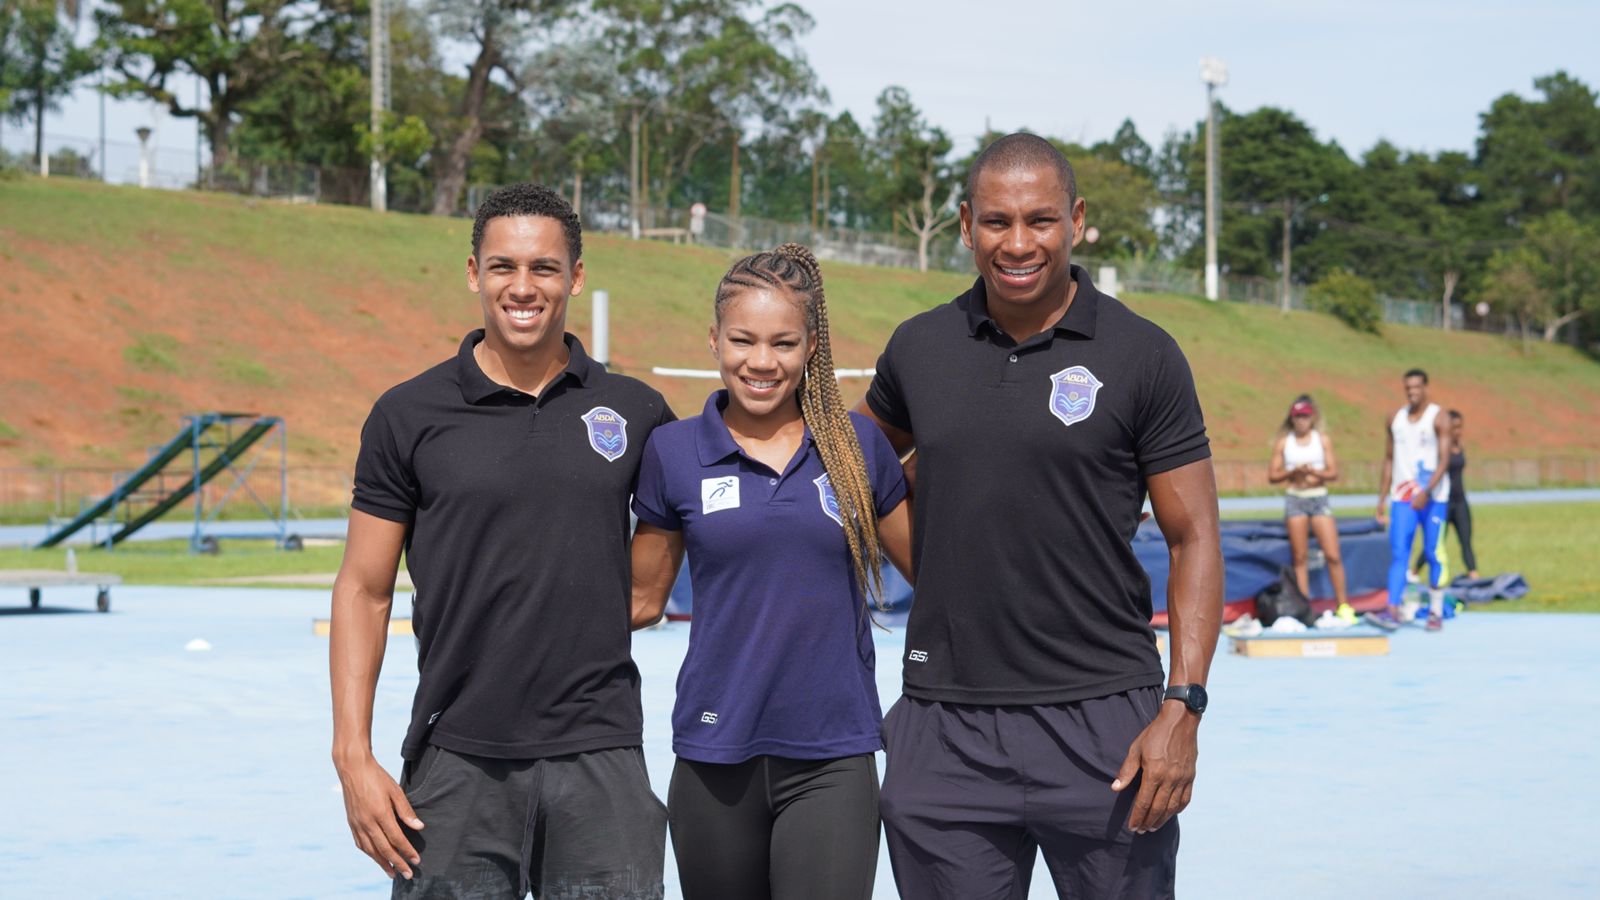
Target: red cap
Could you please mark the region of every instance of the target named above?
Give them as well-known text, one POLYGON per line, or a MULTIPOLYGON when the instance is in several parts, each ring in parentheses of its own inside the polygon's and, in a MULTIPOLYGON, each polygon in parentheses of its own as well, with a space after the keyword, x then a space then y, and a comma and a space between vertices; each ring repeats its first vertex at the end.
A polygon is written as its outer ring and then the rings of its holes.
POLYGON ((1315 408, 1311 402, 1302 400, 1294 403, 1290 410, 1290 416, 1311 416, 1315 415, 1315 408))

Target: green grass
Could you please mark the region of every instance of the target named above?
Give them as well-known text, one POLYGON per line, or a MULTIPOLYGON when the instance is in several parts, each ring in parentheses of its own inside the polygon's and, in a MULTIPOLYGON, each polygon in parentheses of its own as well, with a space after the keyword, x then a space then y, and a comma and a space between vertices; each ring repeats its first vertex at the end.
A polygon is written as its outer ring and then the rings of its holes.
POLYGON ((137 336, 135 342, 123 349, 123 357, 130 365, 142 371, 155 373, 178 374, 184 370, 180 360, 181 346, 177 340, 169 335, 154 333, 145 333, 137 336))
MULTIPOLYGON (((1482 573, 1522 572, 1533 589, 1528 599, 1497 603, 1473 608, 1497 612, 1600 612, 1600 555, 1593 553, 1593 535, 1600 531, 1600 503, 1575 504, 1481 505, 1474 509, 1475 541, 1482 573)), ((187 540, 130 543, 112 551, 79 548, 76 552, 81 571, 116 573, 132 584, 195 585, 226 579, 305 574, 334 574, 342 558, 343 546, 309 546, 301 552, 280 552, 267 541, 222 541, 222 552, 214 557, 189 553, 187 540)), ((0 568, 63 568, 66 551, 58 548, 49 550, 0 549, 0 568)), ((1457 552, 1452 538, 1448 551, 1457 552)), ((1235 518, 1262 518, 1253 514, 1235 518)))
MULTIPOLYGON (((124 353, 145 388, 182 396, 183 385, 204 385, 200 371, 216 382, 252 388, 251 400, 265 407, 293 405, 314 381, 340 402, 298 406, 292 432, 318 436, 335 450, 323 458, 353 459, 362 418, 379 391, 446 357, 481 316, 462 276, 472 226, 469 220, 397 214, 380 216, 359 208, 295 205, 215 194, 141 190, 72 179, 23 179, 0 183, 0 246, 70 246, 94 257, 127 259, 164 294, 189 298, 182 346, 169 335, 137 334, 124 353), (250 353, 248 338, 195 287, 226 276, 251 285, 251 301, 313 339, 338 334, 351 356, 250 353), (352 362, 370 377, 357 386, 352 362)), ((1341 457, 1369 462, 1382 453, 1380 420, 1402 402, 1399 374, 1417 365, 1431 372, 1436 400, 1465 411, 1474 458, 1593 457, 1600 442, 1600 419, 1582 412, 1600 407, 1600 365, 1569 347, 1537 344, 1526 350, 1502 337, 1387 325, 1380 337, 1357 333, 1328 316, 1167 295, 1128 294, 1127 303, 1174 335, 1191 361, 1217 459, 1264 462, 1289 399, 1304 390, 1318 397, 1341 457)), ((654 383, 682 415, 698 410, 710 383, 651 377, 650 366, 708 366, 705 337, 715 285, 735 254, 727 250, 627 240, 614 234, 585 234, 588 287, 611 292, 613 357, 616 367, 654 383)), ((835 358, 840 367, 871 367, 894 326, 911 315, 944 302, 972 283, 967 274, 914 272, 827 262, 825 268, 835 358)), ((115 315, 118 303, 63 264, 50 277, 115 315)), ((587 292, 569 305, 568 329, 588 339, 591 303, 587 292)), ((143 458, 142 436, 130 433, 110 448, 131 464, 143 458)), ((54 432, 29 428, 27 450, 50 444, 54 432)), ((17 370, 59 368, 60 361, 22 359, 17 370)), ((861 396, 866 382, 854 379, 844 385, 847 403, 861 396)), ((68 461, 81 447, 49 446, 68 461)), ((23 308, 0 308, 0 322, 23 308)), ((0 391, 17 390, 16 383, 0 379, 0 391)), ((40 253, 12 253, 25 264, 40 253)))
POLYGON ((217 362, 218 372, 225 381, 240 385, 262 387, 275 387, 281 383, 281 379, 276 372, 240 351, 220 358, 217 362))
MULTIPOLYGON (((1475 549, 1481 576, 1515 571, 1524 575, 1532 589, 1528 597, 1518 601, 1477 606, 1473 609, 1500 612, 1600 612, 1600 554, 1595 551, 1595 535, 1600 533, 1600 503, 1575 503, 1571 504, 1477 505, 1472 508, 1475 549)), ((1445 541, 1453 573, 1460 574, 1459 545, 1452 534, 1445 541)), ((1229 520, 1275 519, 1273 512, 1234 512, 1223 515, 1229 520)))
MULTIPOLYGON (((311 546, 296 552, 279 551, 267 540, 225 540, 221 542, 221 552, 214 556, 190 553, 187 540, 128 542, 111 551, 98 548, 74 548, 79 571, 118 574, 127 584, 196 585, 221 579, 336 572, 342 559, 343 545, 311 546)), ((64 569, 66 551, 62 548, 40 550, 0 548, 0 569, 64 569)))
POLYGON ((16 440, 21 436, 21 432, 4 420, 0 418, 0 440, 16 440))

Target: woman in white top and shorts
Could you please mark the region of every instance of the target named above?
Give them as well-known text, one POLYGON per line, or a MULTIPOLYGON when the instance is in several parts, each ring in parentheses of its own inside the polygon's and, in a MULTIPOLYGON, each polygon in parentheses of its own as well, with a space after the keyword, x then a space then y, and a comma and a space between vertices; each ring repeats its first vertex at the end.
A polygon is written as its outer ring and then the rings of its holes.
POLYGON ((1303 593, 1309 596, 1308 553, 1310 536, 1314 535, 1322 549, 1338 603, 1337 615, 1347 622, 1354 624, 1358 617, 1348 603, 1345 573, 1338 538, 1338 529, 1329 506, 1327 484, 1338 478, 1338 467, 1330 439, 1319 430, 1320 416, 1310 396, 1301 394, 1293 403, 1279 433, 1269 466, 1269 481, 1274 484, 1286 483, 1285 520, 1297 583, 1303 593))

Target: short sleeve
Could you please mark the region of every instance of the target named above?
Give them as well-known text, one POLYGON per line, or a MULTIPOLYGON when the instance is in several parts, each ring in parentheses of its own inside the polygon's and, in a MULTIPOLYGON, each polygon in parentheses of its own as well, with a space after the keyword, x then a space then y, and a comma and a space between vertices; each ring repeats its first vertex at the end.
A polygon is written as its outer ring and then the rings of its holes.
POLYGON ((906 497, 908 490, 903 466, 888 439, 876 425, 864 417, 852 416, 860 442, 872 485, 877 515, 880 519, 889 513, 906 497))
POLYGON ((1135 443, 1140 475, 1146 478, 1211 456, 1202 413, 1190 368, 1178 344, 1163 333, 1164 339, 1148 365, 1147 387, 1135 421, 1135 443))
POLYGON ((409 524, 413 520, 420 501, 420 491, 409 453, 402 452, 389 422, 379 402, 370 413, 362 429, 361 442, 355 469, 352 508, 386 520, 409 524))
POLYGON ((642 455, 637 485, 632 502, 632 510, 640 520, 667 530, 678 531, 683 527, 682 518, 667 497, 666 473, 661 455, 662 442, 654 433, 648 440, 642 455))
POLYGON ((901 332, 897 330, 878 359, 874 376, 866 395, 867 405, 880 420, 893 427, 908 432, 912 431, 910 417, 898 377, 895 362, 897 341, 901 332))

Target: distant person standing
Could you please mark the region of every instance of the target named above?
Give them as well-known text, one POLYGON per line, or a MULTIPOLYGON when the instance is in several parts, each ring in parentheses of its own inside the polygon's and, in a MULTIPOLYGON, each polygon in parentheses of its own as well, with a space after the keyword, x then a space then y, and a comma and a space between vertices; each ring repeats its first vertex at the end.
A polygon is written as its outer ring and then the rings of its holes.
POLYGON ((1428 401, 1428 376, 1421 368, 1406 371, 1403 380, 1407 403, 1386 422, 1384 461, 1381 480, 1388 488, 1379 498, 1377 520, 1388 525, 1392 555, 1388 578, 1388 607, 1381 612, 1366 614, 1365 621, 1390 631, 1412 616, 1402 605, 1412 544, 1419 527, 1423 534, 1422 551, 1428 562, 1429 612, 1426 629, 1436 632, 1442 628, 1443 594, 1443 567, 1437 552, 1446 515, 1450 484, 1448 465, 1451 440, 1446 420, 1439 406, 1428 401))
MULTIPOLYGON (((1463 471, 1467 461, 1462 439, 1464 419, 1460 411, 1452 409, 1447 412, 1451 446, 1448 469, 1449 497, 1447 504, 1447 530, 1455 533, 1462 555, 1462 563, 1466 569, 1468 578, 1479 578, 1472 542, 1472 518, 1465 487, 1463 471)), ((1413 572, 1421 572, 1427 563, 1425 556, 1420 553, 1412 568, 1413 572)))
POLYGON ((1359 619, 1348 602, 1345 571, 1339 544, 1337 523, 1330 511, 1327 484, 1340 477, 1331 441, 1320 428, 1320 415, 1310 395, 1301 394, 1293 403, 1280 430, 1269 465, 1269 482, 1286 484, 1285 521, 1296 579, 1301 592, 1309 596, 1309 538, 1314 535, 1322 550, 1338 604, 1336 616, 1352 625, 1359 619))

